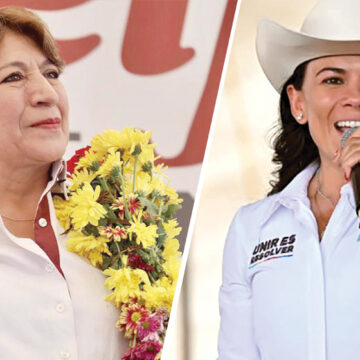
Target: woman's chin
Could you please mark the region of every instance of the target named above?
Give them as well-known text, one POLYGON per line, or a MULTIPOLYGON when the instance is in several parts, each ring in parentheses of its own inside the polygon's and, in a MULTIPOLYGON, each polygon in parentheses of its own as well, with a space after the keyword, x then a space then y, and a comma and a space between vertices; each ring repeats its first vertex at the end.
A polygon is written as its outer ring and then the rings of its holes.
POLYGON ((55 142, 57 143, 49 142, 49 144, 40 143, 42 144, 37 144, 27 149, 26 152, 24 149, 24 158, 27 158, 33 162, 38 162, 39 164, 44 163, 51 163, 58 160, 62 159, 66 149, 67 141, 65 142, 55 142))

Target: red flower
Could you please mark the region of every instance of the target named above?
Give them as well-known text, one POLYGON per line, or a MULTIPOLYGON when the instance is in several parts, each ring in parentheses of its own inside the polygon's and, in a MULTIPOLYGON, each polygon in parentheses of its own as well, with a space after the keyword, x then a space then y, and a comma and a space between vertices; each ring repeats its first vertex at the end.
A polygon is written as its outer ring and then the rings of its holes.
POLYGON ((123 306, 121 312, 119 321, 117 323, 117 327, 124 331, 126 336, 130 338, 137 333, 137 326, 148 318, 149 314, 148 310, 144 307, 136 303, 131 304, 127 304, 123 306))
POLYGON ((116 241, 121 241, 121 239, 126 239, 127 235, 127 234, 124 228, 122 228, 119 226, 117 226, 114 228, 108 226, 108 227, 99 226, 98 228, 100 235, 105 236, 110 239, 114 239, 116 241))
POLYGON ((131 196, 129 200, 129 201, 128 205, 129 209, 131 215, 135 214, 135 213, 139 208, 140 210, 141 204, 137 196, 131 196))
POLYGON ((85 147, 80 149, 76 151, 74 156, 70 159, 67 162, 67 169, 68 173, 73 174, 74 171, 81 157, 85 156, 85 152, 89 150, 91 147, 92 146, 87 146, 85 147))
MULTIPOLYGON (((137 195, 126 195, 127 204, 129 212, 131 216, 135 214, 141 207, 141 203, 139 199, 138 200, 137 195)), ((118 198, 114 203, 112 207, 112 209, 117 209, 119 212, 119 218, 123 221, 125 213, 125 208, 124 203, 122 198, 118 198)))
POLYGON ((150 265, 144 262, 139 254, 130 254, 128 258, 128 264, 133 267, 141 269, 147 272, 150 272, 154 270, 154 268, 150 265))

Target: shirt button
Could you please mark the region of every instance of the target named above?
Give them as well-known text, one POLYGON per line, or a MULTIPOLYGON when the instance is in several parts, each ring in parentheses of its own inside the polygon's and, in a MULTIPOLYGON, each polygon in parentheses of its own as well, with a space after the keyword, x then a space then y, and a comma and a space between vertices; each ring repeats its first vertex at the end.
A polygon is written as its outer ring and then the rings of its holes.
POLYGON ((63 359, 69 359, 70 357, 70 353, 65 351, 61 351, 60 354, 60 358, 63 359))
POLYGON ((55 268, 54 267, 52 264, 48 263, 49 264, 46 264, 45 268, 46 272, 50 273, 54 271, 55 268))
POLYGON ((38 221, 39 226, 43 228, 47 226, 47 220, 44 218, 40 218, 38 221))
POLYGON ((57 304, 56 306, 56 310, 59 314, 60 313, 64 312, 65 308, 63 304, 57 304))

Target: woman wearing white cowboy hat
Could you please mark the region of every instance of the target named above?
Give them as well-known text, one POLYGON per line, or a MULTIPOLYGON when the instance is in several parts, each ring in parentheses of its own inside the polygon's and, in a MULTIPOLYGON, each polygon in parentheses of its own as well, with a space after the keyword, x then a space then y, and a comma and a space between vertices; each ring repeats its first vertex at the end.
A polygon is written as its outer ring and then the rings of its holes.
POLYGON ((360 160, 360 129, 353 133, 342 148, 340 144, 346 129, 360 125, 360 0, 320 0, 306 18, 300 32, 289 30, 270 20, 262 20, 258 26, 257 49, 259 61, 270 82, 280 94, 280 126, 274 145, 275 154, 272 160, 279 166, 276 172, 277 177, 267 198, 241 208, 236 215, 230 228, 225 246, 223 283, 220 292, 221 326, 219 336, 219 360, 260 360, 325 360, 358 360, 360 348, 358 332, 360 321, 360 239, 359 221, 356 215, 353 190, 349 180, 352 169, 360 160))

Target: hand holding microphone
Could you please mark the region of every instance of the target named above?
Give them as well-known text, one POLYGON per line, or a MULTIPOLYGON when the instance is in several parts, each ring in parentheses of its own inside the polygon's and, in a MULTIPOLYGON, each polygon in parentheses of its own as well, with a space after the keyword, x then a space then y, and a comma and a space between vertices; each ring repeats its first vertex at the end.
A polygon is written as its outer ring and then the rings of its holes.
MULTIPOLYGON (((360 162, 358 162, 352 167, 351 174, 351 180, 353 188, 354 195, 355 201, 355 207, 357 216, 360 216, 359 214, 360 206, 360 162)), ((359 128, 355 127, 352 127, 345 131, 345 132, 341 140, 341 149, 345 146, 347 141, 352 134, 359 128)))

